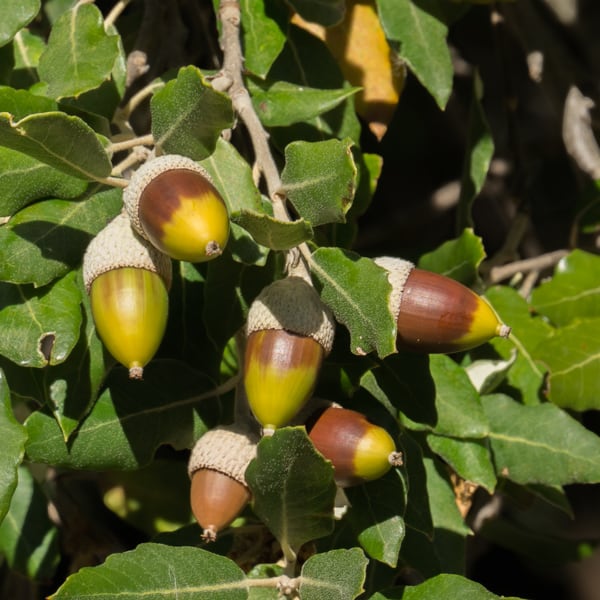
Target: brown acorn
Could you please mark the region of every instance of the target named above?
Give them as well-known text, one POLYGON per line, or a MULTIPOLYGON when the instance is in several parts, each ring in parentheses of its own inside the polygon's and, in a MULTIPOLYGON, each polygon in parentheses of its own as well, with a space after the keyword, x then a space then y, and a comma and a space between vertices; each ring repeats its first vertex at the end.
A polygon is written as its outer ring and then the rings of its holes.
POLYGON ((397 323, 397 348, 428 353, 449 353, 463 351, 479 346, 496 336, 508 337, 511 328, 503 324, 488 302, 467 287, 452 279, 442 275, 417 268, 411 262, 392 257, 378 257, 374 262, 387 271, 392 290, 389 303, 391 313, 395 316, 397 323))
POLYGON ((335 330, 333 318, 312 286, 301 277, 286 277, 267 286, 254 301, 249 311, 247 322, 247 339, 244 368, 244 384, 249 406, 262 427, 266 435, 289 422, 310 397, 314 389, 323 359, 331 350, 335 330))
POLYGON ((160 250, 175 259, 193 262, 204 262, 220 255, 227 242, 229 234, 229 218, 226 206, 221 196, 214 186, 208 173, 194 161, 186 157, 177 155, 164 155, 149 161, 136 170, 124 192, 123 199, 134 229, 160 250))
POLYGON ((333 464, 335 481, 341 488, 360 484, 377 479, 385 474, 393 466, 402 466, 402 454, 396 450, 395 443, 386 430, 368 421, 366 417, 359 412, 331 405, 308 420, 306 426, 310 438, 317 450, 333 464))
POLYGON ((239 515, 250 499, 251 495, 245 480, 245 471, 249 463, 256 455, 256 445, 259 437, 248 428, 240 425, 218 427, 205 433, 196 443, 191 453, 188 465, 188 472, 191 478, 190 499, 192 511, 197 521, 203 530, 202 538, 207 541, 215 541, 218 532, 224 529, 239 515))
POLYGON ((83 259, 83 277, 86 290, 90 297, 91 309, 97 333, 112 356, 129 369, 130 378, 141 379, 143 368, 155 354, 162 340, 168 318, 168 292, 171 282, 171 262, 168 256, 164 255, 133 231, 126 213, 121 213, 106 226, 89 244, 83 259))

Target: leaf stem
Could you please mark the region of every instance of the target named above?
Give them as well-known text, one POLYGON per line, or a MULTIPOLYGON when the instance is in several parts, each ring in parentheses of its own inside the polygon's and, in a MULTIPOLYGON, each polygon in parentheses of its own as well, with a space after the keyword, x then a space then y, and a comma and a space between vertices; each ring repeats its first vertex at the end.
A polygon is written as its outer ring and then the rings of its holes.
POLYGON ((110 11, 104 21, 104 25, 106 31, 112 26, 113 26, 117 19, 119 17, 131 0, 119 0, 115 5, 110 11))
POLYGON ((106 151, 112 154, 133 148, 137 146, 150 146, 154 144, 154 138, 152 134, 147 134, 139 137, 135 137, 118 142, 111 143, 107 148, 106 151))
POLYGON ((123 188, 127 187, 128 181, 125 179, 118 177, 111 176, 103 178, 94 179, 100 183, 114 187, 118 187, 123 188))

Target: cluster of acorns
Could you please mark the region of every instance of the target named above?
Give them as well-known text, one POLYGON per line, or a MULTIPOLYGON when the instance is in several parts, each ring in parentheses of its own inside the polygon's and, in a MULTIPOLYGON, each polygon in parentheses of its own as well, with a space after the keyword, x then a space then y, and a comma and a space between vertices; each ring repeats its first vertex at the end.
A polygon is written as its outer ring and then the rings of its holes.
MULTIPOLYGON (((190 159, 173 155, 153 159, 136 171, 124 193, 125 210, 91 241, 84 258, 84 280, 91 299, 92 313, 98 333, 112 355, 129 369, 131 378, 141 378, 144 367, 158 349, 166 324, 172 258, 200 263, 220 255, 229 235, 228 213, 224 203, 206 172, 190 159)), ((336 321, 308 280, 290 275, 267 286, 252 303, 247 320, 243 380, 245 396, 264 436, 292 422, 311 399, 323 360, 332 349, 336 321)), ((429 353, 464 351, 486 342, 494 336, 507 336, 511 330, 500 322, 492 308, 474 292, 451 279, 419 269, 408 261, 384 256, 374 261, 387 271, 392 290, 388 305, 397 322, 397 348, 429 353)), ((192 450, 188 468, 191 479, 191 507, 206 540, 214 540, 218 532, 231 523, 251 498, 244 474, 248 464, 255 457, 259 434, 253 423, 237 423, 215 428, 201 437, 192 450)), ((377 479, 402 462, 393 439, 385 429, 369 422, 363 414, 328 403, 302 421, 314 445, 333 465, 336 482, 341 488, 377 479)))

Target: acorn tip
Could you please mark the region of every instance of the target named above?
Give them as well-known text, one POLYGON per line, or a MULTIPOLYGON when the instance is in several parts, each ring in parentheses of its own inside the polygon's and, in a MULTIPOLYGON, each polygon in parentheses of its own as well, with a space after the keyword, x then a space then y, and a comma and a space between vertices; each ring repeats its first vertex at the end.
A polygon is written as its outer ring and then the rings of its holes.
POLYGON ((217 531, 214 525, 210 525, 204 529, 201 535, 202 540, 208 543, 216 542, 217 536, 217 531))
POLYGON ((207 257, 216 257, 222 254, 222 249, 218 242, 213 239, 206 244, 205 251, 207 257))
POLYGON ((274 433, 276 428, 275 427, 271 425, 266 425, 268 426, 263 427, 262 432, 263 437, 269 437, 273 436, 274 433))
POLYGON ((136 366, 132 366, 129 370, 129 378, 131 379, 138 380, 142 380, 143 378, 143 367, 138 365, 134 365, 136 366))
POLYGON ((388 459, 388 461, 392 467, 400 467, 404 464, 403 457, 403 453, 398 451, 394 451, 389 454, 388 459))
POLYGON ((511 327, 506 325, 502 323, 498 326, 497 333, 498 336, 504 338, 508 338, 511 332, 511 327))

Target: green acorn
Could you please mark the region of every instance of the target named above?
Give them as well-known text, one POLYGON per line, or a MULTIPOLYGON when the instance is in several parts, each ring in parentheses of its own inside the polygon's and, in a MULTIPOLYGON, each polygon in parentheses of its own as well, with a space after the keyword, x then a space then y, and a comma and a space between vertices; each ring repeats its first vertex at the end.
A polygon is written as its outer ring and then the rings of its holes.
POLYGON ((227 242, 229 234, 229 218, 226 206, 221 196, 214 186, 208 173, 194 161, 186 157, 177 155, 166 155, 150 160, 136 170, 124 192, 123 199, 134 229, 160 250, 172 258, 192 262, 202 262, 210 260, 221 254, 227 242))
POLYGON ((314 389, 323 359, 330 352, 333 342, 335 328, 332 315, 312 286, 300 277, 287 277, 273 283, 264 289, 251 305, 247 321, 247 339, 244 368, 244 386, 250 407, 266 434, 290 421, 310 397, 314 389))
POLYGON ((245 479, 245 471, 249 463, 256 455, 256 445, 259 437, 243 425, 220 426, 205 433, 196 443, 191 453, 188 465, 188 472, 191 478, 190 499, 192 511, 197 521, 203 530, 202 537, 207 541, 214 541, 219 531, 225 528, 239 515, 250 499, 251 495, 245 479))
POLYGON ((131 379, 140 379, 143 374, 143 368, 152 358, 160 345, 166 327, 168 312, 168 292, 171 281, 171 260, 132 231, 127 214, 121 213, 106 226, 89 244, 83 259, 83 277, 85 286, 90 298, 92 314, 97 332, 107 349, 115 359, 128 368, 131 379))
POLYGON ((442 275, 417 268, 409 261, 392 257, 379 257, 373 261, 387 271, 392 290, 389 303, 391 313, 395 316, 397 323, 397 348, 429 353, 449 353, 463 351, 479 346, 496 336, 508 337, 511 328, 503 324, 488 302, 467 287, 452 279, 442 275))

